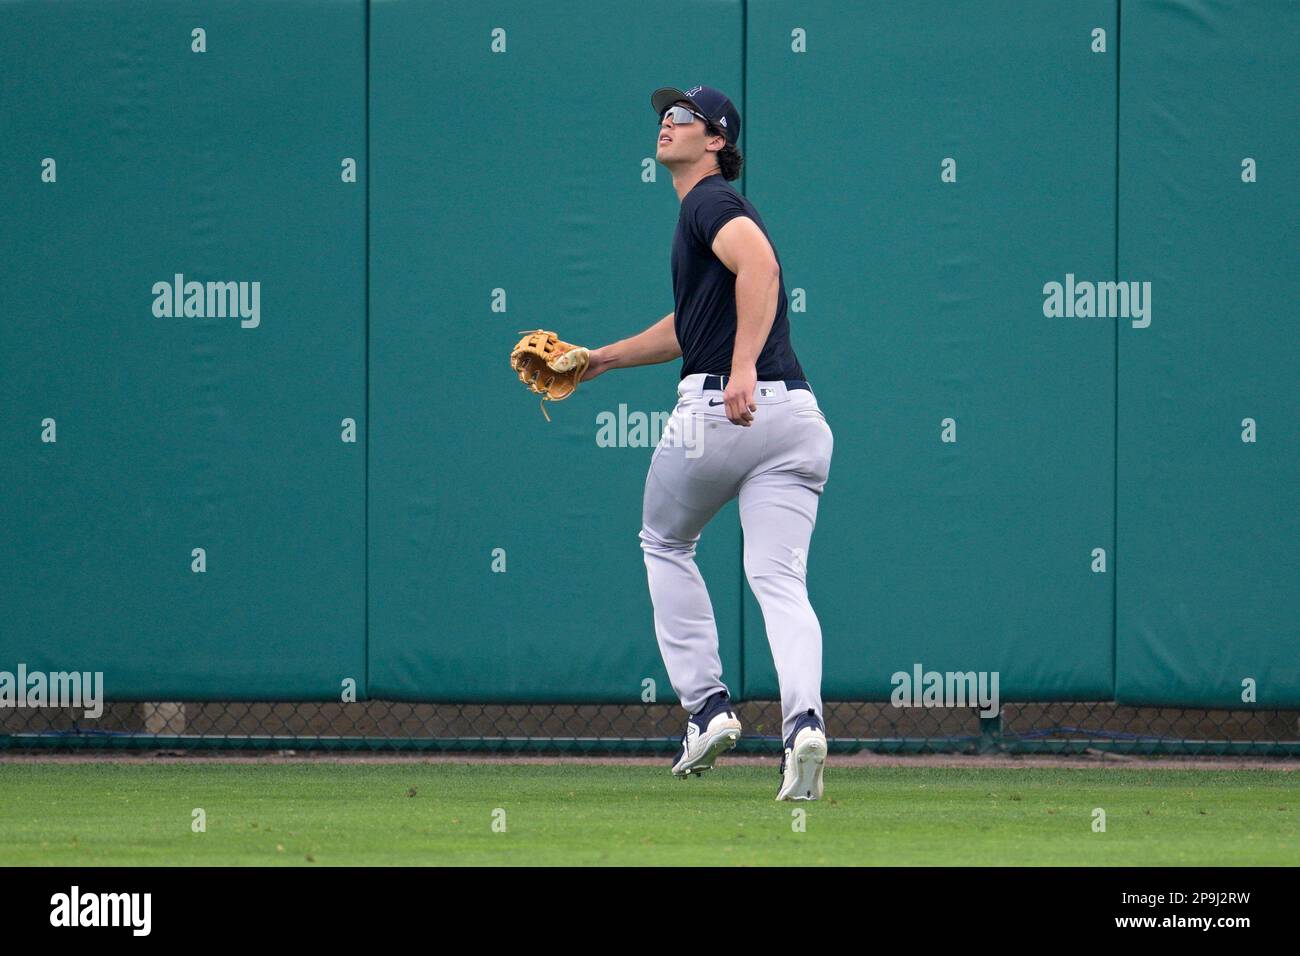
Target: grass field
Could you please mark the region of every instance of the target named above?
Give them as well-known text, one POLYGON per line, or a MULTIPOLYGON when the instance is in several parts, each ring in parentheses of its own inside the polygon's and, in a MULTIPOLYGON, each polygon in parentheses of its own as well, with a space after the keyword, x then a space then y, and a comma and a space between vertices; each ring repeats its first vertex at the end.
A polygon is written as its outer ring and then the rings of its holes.
POLYGON ((617 765, 406 764, 60 764, 31 762, 0 765, 0 863, 27 865, 240 864, 269 865, 394 864, 727 864, 1239 865, 1300 863, 1300 779, 1296 774, 1263 770, 1073 769, 983 769, 832 767, 827 771, 827 800, 809 804, 776 803, 774 767, 723 765, 698 780, 676 781, 664 768, 617 765), (191 832, 193 809, 206 812, 206 833, 191 832), (1106 811, 1106 833, 1092 832, 1093 809, 1106 811), (793 809, 806 809, 806 832, 793 832, 793 809), (495 810, 504 810, 505 833, 492 830, 495 810))

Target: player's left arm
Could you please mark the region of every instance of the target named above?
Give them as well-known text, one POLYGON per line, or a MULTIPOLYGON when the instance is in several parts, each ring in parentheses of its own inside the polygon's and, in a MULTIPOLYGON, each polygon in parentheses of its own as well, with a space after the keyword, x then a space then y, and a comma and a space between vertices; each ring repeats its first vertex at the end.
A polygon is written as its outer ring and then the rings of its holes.
POLYGON ((756 363, 774 322, 780 288, 779 265, 770 243, 755 221, 747 216, 739 216, 728 221, 717 232, 712 245, 713 254, 736 276, 735 287, 737 326, 732 365, 724 395, 728 417, 733 423, 748 426, 758 406, 752 401, 757 380, 756 363))

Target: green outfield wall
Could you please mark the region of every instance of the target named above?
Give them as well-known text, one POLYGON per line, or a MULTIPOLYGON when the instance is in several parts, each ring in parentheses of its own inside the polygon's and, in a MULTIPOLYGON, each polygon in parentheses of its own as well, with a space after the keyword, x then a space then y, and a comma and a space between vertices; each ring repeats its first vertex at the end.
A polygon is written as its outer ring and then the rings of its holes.
MULTIPOLYGON (((1300 5, 1288 1, 992 0, 980 4, 750 0, 666 3, 364 0, 120 4, 0 2, 0 240, 6 277, 0 295, 0 670, 101 671, 111 700, 340 700, 615 703, 673 699, 657 649, 638 536, 645 471, 678 378, 678 363, 608 374, 543 414, 506 364, 518 331, 544 327, 591 346, 634 334, 673 310, 669 254, 679 201, 655 155, 653 88, 705 84, 726 90, 742 113, 743 191, 761 212, 782 260, 795 348, 835 434, 835 452, 808 563, 810 592, 823 626, 826 699, 888 700, 897 671, 997 672, 1002 700, 1300 707, 1300 347, 1296 309, 1300 256, 1300 5)), ((778 695, 761 615, 744 578, 734 502, 706 529, 698 552, 719 625, 725 679, 738 699, 778 695)))

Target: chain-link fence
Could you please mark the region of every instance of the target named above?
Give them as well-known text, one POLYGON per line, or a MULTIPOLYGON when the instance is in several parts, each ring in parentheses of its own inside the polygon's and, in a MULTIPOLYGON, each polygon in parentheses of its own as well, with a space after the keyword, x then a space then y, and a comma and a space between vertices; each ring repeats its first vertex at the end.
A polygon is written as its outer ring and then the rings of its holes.
MULTIPOLYGON (((511 754, 600 754, 667 753, 675 750, 684 728, 684 714, 676 705, 428 704, 375 700, 353 703, 271 702, 167 702, 107 704, 99 717, 87 719, 82 709, 20 708, 0 710, 0 748, 12 750, 111 748, 162 749, 270 749, 417 750, 511 754)), ((984 719, 972 708, 898 708, 887 703, 827 702, 824 718, 832 752, 937 753, 1075 753, 1098 750, 1135 754, 1300 756, 1300 710, 1212 710, 1178 707, 1138 708, 1105 702, 1003 704, 1000 715, 984 719)), ((741 752, 772 753, 780 747, 780 710, 776 702, 748 701, 737 705, 746 729, 738 748, 741 752)))

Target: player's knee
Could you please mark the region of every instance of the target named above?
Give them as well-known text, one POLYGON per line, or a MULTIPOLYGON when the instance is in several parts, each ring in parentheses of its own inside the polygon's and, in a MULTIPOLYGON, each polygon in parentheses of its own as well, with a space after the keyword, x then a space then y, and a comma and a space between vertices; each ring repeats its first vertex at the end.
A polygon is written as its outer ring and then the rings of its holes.
POLYGON ((752 586, 777 587, 787 587, 793 583, 802 588, 806 575, 806 557, 803 549, 792 549, 784 553, 777 554, 746 550, 743 556, 743 564, 746 575, 752 586))
POLYGON ((802 570, 785 563, 768 558, 754 561, 745 560, 745 570, 747 579, 752 590, 761 603, 768 600, 778 599, 786 603, 808 603, 805 580, 802 570))
POLYGON ((675 552, 689 554, 694 551, 695 541, 691 540, 676 539, 660 534, 647 526, 643 526, 639 534, 640 546, 642 550, 648 554, 666 554, 675 552))

